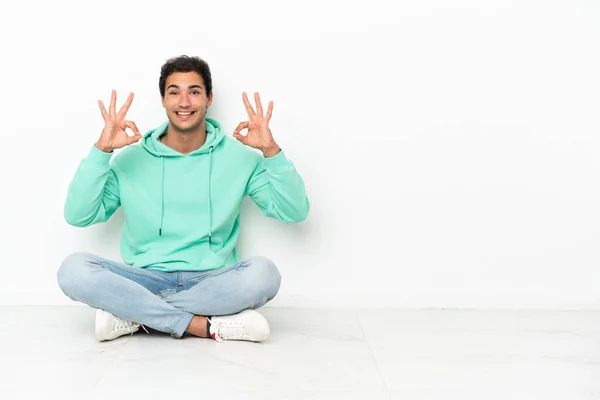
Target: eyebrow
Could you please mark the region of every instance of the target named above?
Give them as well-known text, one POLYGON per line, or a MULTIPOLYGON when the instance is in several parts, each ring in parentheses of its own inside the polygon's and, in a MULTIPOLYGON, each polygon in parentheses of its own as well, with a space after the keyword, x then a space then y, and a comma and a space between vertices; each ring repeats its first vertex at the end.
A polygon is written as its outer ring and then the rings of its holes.
MULTIPOLYGON (((199 85, 191 85, 187 87, 189 88, 187 89, 198 88, 202 89, 203 88, 199 85)), ((180 88, 178 85, 172 84, 167 87, 167 90, 171 88, 172 87, 177 89, 181 89, 180 88)))

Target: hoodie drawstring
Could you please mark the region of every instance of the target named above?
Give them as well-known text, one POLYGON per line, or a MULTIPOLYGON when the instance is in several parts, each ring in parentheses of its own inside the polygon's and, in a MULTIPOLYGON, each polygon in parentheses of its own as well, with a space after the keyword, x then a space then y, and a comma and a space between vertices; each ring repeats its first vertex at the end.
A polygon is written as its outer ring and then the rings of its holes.
MULTIPOLYGON (((208 233, 209 249, 211 248, 212 242, 212 217, 211 194, 211 189, 210 180, 212 172, 212 156, 213 146, 209 146, 209 163, 207 184, 208 190, 208 233)), ((165 166, 165 158, 161 154, 162 164, 162 169, 161 192, 161 214, 159 232, 159 236, 162 236, 162 232, 164 217, 164 198, 165 166)))
POLYGON ((161 215, 159 232, 159 236, 163 235, 162 234, 162 230, 164 217, 164 188, 165 168, 165 161, 164 156, 161 156, 162 162, 162 171, 161 192, 161 215))
POLYGON ((208 187, 208 233, 209 245, 209 249, 211 249, 212 241, 212 219, 211 212, 212 214, 211 204, 211 187, 210 183, 212 164, 212 156, 213 146, 209 146, 209 166, 207 183, 208 187))

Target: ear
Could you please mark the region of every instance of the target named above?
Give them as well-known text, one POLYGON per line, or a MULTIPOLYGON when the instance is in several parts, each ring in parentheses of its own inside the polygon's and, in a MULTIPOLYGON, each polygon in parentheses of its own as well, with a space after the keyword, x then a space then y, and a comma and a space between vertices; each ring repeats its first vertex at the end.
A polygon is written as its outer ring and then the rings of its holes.
POLYGON ((161 96, 161 103, 164 109, 165 107, 166 109, 165 104, 165 100, 164 96, 161 96))
POLYGON ((208 97, 207 106, 208 108, 212 103, 213 97, 213 93, 212 90, 208 97))

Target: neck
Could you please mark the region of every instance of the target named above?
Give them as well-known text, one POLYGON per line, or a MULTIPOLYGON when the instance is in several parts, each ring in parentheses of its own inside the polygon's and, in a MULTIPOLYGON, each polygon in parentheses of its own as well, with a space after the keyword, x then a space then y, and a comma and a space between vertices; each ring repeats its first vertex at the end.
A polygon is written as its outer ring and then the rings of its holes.
POLYGON ((176 129, 173 125, 169 124, 167 131, 167 133, 160 138, 161 142, 172 149, 183 154, 188 154, 202 147, 206 141, 207 134, 205 128, 205 123, 203 123, 198 128, 190 132, 182 132, 176 129))

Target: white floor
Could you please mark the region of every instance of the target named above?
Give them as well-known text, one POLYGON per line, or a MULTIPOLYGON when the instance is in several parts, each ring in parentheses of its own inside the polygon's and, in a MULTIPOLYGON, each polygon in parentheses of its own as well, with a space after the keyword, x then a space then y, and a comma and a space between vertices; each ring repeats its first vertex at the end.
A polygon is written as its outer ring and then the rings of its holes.
POLYGON ((93 310, 82 307, 0 307, 0 351, 3 370, 0 374, 0 399, 182 399, 387 399, 458 399, 462 400, 519 399, 567 400, 600 399, 600 312, 483 312, 475 311, 321 310, 266 308, 261 310, 271 324, 272 333, 269 341, 260 344, 241 342, 217 343, 211 340, 192 338, 177 340, 164 335, 140 333, 110 342, 97 343, 93 335, 93 310))

